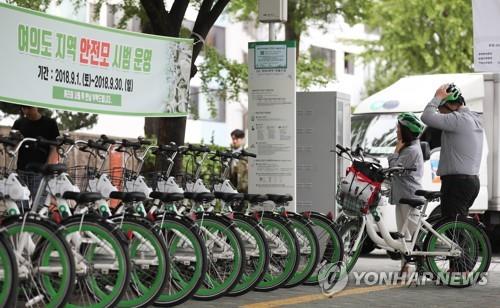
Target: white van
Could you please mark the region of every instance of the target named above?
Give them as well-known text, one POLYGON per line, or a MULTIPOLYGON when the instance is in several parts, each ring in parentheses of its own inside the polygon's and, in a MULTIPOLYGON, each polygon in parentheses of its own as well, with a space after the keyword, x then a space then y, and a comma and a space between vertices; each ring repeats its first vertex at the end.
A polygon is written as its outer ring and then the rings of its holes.
MULTIPOLYGON (((407 112, 413 112, 418 115, 422 113, 425 107, 433 97, 437 88, 441 85, 447 83, 455 83, 463 93, 467 106, 476 112, 483 113, 483 102, 487 101, 496 102, 497 106, 500 102, 497 95, 486 100, 485 93, 491 96, 488 90, 488 79, 496 79, 498 85, 498 75, 486 74, 438 74, 434 75, 419 75, 402 78, 387 88, 363 100, 355 109, 351 118, 351 146, 355 148, 358 144, 371 154, 379 158, 383 164, 387 165, 387 156, 394 152, 396 141, 396 126, 398 113, 407 112)), ((493 182, 492 177, 488 175, 488 148, 486 140, 493 141, 493 136, 499 139, 500 134, 493 134, 493 117, 483 116, 486 133, 480 174, 481 188, 479 196, 470 211, 471 213, 484 214, 488 209, 488 201, 492 196, 488 194, 489 182, 493 182)), ((423 189, 430 190, 440 190, 440 180, 436 173, 439 161, 440 147, 440 133, 427 127, 422 136, 421 140, 430 143, 430 158, 425 161, 423 184, 423 189)), ((394 206, 385 201, 385 205, 380 207, 383 219, 391 232, 397 232, 394 206)), ((437 203, 428 206, 428 216, 437 207, 437 203)), ((496 180, 494 185, 500 185, 496 180)), ((500 131, 500 126, 496 129, 500 131)))

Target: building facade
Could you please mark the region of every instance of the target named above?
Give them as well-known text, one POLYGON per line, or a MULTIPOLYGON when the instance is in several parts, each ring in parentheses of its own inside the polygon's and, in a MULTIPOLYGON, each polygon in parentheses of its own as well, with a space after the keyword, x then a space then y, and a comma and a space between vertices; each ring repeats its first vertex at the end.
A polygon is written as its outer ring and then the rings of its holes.
MULTIPOLYGON (((361 47, 349 42, 349 40, 369 39, 377 39, 377 34, 369 33, 363 25, 349 26, 339 16, 335 21, 324 30, 312 26, 301 37, 300 52, 306 52, 310 51, 312 56, 322 58, 332 71, 335 77, 333 81, 325 87, 318 87, 309 89, 316 91, 340 91, 351 95, 351 102, 354 106, 359 102, 364 94, 364 86, 366 81, 371 75, 370 65, 365 65, 358 56, 362 51, 361 47)), ((234 128, 246 129, 246 116, 248 108, 247 95, 241 95, 240 100, 235 102, 214 101, 217 110, 215 118, 209 110, 207 100, 207 94, 201 91, 201 81, 198 74, 191 81, 191 108, 196 111, 196 117, 191 115, 188 119, 186 133, 186 142, 197 143, 202 141, 206 143, 213 142, 220 145, 229 145, 230 139, 229 134, 234 128)), ((268 40, 268 32, 267 25, 247 22, 236 22, 227 15, 223 15, 218 20, 207 38, 206 43, 216 48, 219 53, 230 59, 243 63, 247 62, 248 48, 248 42, 268 40)), ((101 6, 100 11, 96 10, 96 0, 90 0, 81 8, 75 9, 70 0, 63 0, 60 5, 50 5, 47 13, 86 22, 93 23, 108 27, 116 27, 124 13, 119 8, 120 0, 109 0, 101 6)), ((93 128, 81 130, 83 132, 116 135, 117 130, 125 137, 136 137, 144 134, 144 118, 103 115, 99 115, 99 122, 93 128), (127 122, 126 128, 119 124, 127 122)), ((187 11, 184 26, 188 28, 192 27, 197 13, 195 9, 191 8, 187 11)), ((141 22, 137 17, 128 21, 126 29, 130 31, 141 31, 141 22)), ((278 39, 284 38, 284 31, 282 26, 277 32, 278 39)), ((11 120, 5 118, 1 124, 8 125, 11 120)), ((196 63, 204 61, 201 54, 196 63)), ((166 0, 167 7, 174 1, 166 0)))

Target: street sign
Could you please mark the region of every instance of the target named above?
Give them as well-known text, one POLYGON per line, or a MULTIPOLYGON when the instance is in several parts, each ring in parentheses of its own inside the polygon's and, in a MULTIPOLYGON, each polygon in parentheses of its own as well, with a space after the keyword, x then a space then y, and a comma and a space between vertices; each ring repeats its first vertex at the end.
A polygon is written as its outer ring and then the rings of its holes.
POLYGON ((172 38, 125 31, 75 21, 0 3, 0 36, 1 40, 0 57, 0 101, 18 104, 82 112, 147 116, 187 116, 188 96, 193 42, 189 39, 172 38))
POLYGON ((268 22, 270 23, 275 22, 287 22, 287 8, 288 0, 259 0, 259 22, 268 22))
POLYGON ((291 210, 295 211, 296 184, 296 65, 296 45, 294 41, 249 42, 249 151, 257 153, 257 158, 249 160, 249 193, 260 193, 291 194, 295 200, 290 204, 291 210))
POLYGON ((473 24, 474 46, 474 70, 477 72, 500 72, 500 34, 499 30, 500 26, 500 1, 496 0, 472 0, 473 12, 473 24))

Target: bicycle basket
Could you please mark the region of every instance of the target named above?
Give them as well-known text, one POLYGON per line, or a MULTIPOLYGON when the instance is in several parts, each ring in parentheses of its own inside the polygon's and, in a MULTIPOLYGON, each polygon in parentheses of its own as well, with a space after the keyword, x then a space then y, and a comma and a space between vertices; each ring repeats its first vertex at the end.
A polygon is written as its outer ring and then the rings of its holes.
POLYGON ((351 212, 359 214, 368 212, 368 208, 377 204, 380 196, 381 186, 381 182, 374 181, 359 170, 353 165, 348 168, 346 177, 342 178, 337 189, 337 200, 344 211, 351 212))
POLYGON ((81 191, 87 191, 89 179, 95 176, 96 174, 96 168, 90 167, 86 165, 83 165, 79 166, 75 166, 68 168, 68 174, 74 183, 80 190, 81 191))

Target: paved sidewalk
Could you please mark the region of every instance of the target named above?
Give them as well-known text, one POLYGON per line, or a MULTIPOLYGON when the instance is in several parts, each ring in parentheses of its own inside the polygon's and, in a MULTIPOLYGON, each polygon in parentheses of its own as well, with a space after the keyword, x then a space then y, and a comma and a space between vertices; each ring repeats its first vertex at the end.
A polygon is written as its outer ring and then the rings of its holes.
MULTIPOLYGON (((249 308, 272 307, 362 307, 462 307, 466 306, 477 307, 500 307, 500 256, 496 255, 493 259, 488 276, 488 281, 486 285, 459 289, 442 286, 427 285, 423 286, 379 285, 354 284, 353 274, 351 275, 348 286, 341 292, 336 294, 331 298, 324 296, 318 286, 301 286, 290 289, 280 289, 270 292, 251 292, 239 297, 225 297, 211 302, 188 301, 183 307, 242 307, 249 308)), ((354 269, 357 273, 366 272, 395 272, 399 270, 400 262, 391 260, 379 249, 373 254, 361 258, 354 269)))

